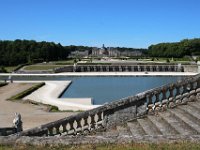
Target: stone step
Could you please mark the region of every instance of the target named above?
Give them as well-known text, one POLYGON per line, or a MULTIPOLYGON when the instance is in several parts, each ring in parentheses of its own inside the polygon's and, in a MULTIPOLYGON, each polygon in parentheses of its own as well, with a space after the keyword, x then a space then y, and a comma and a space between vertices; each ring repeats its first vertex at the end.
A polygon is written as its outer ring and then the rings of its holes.
POLYGON ((116 129, 119 134, 117 135, 129 135, 130 136, 132 134, 130 130, 129 129, 128 125, 127 124, 123 126, 117 126, 116 129))
POLYGON ((200 101, 196 101, 195 103, 193 102, 189 102, 187 105, 192 107, 196 109, 198 111, 199 111, 200 114, 200 101))
POLYGON ((160 131, 163 135, 175 135, 180 133, 174 129, 176 128, 174 128, 167 122, 161 117, 157 115, 156 116, 154 115, 149 115, 148 117, 153 123, 160 131))
POLYGON ((167 111, 171 109, 168 109, 168 110, 164 112, 160 112, 158 113, 159 115, 160 116, 169 124, 177 131, 180 133, 178 134, 185 135, 191 135, 196 134, 196 131, 193 129, 178 117, 169 111, 167 111))
POLYGON ((196 121, 199 122, 200 122, 200 109, 198 109, 194 107, 189 105, 186 105, 178 108, 185 111, 188 113, 194 117, 195 117, 196 121))
POLYGON ((198 123, 194 117, 185 111, 182 110, 177 108, 176 110, 172 109, 168 110, 176 116, 180 118, 181 118, 181 120, 194 130, 195 130, 197 135, 198 134, 200 133, 200 123, 198 123))
MULTIPOLYGON (((195 102, 197 103, 190 102, 192 103, 188 103, 187 105, 191 111, 191 112, 196 114, 200 114, 200 106, 197 105, 200 103, 200 102, 195 102)), ((184 108, 184 107, 183 106, 183 108, 184 108)))
POLYGON ((106 132, 99 132, 94 135, 101 136, 118 136, 119 134, 119 132, 115 129, 108 129, 110 130, 106 130, 106 132))
POLYGON ((135 121, 131 121, 126 124, 128 125, 130 132, 133 134, 131 135, 137 136, 138 135, 142 136, 146 134, 142 127, 140 125, 137 120, 133 120, 135 121))
POLYGON ((161 131, 155 126, 149 118, 145 118, 141 119, 137 119, 138 122, 143 129, 145 131, 146 135, 162 135, 161 131))

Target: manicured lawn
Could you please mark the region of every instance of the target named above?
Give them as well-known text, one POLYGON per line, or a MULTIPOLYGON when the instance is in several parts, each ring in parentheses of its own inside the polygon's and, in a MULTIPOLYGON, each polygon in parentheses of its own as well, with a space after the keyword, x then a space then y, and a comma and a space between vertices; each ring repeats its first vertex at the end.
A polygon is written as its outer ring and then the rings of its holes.
POLYGON ((6 72, 12 72, 19 66, 8 66, 10 67, 6 67, 4 68, 8 71, 6 72))
POLYGON ((63 67, 66 65, 48 65, 44 64, 46 65, 32 65, 24 67, 24 70, 52 70, 56 68, 63 67))
POLYGON ((74 64, 74 59, 70 59, 72 60, 59 61, 54 61, 50 63, 52 63, 56 65, 65 65, 74 64))

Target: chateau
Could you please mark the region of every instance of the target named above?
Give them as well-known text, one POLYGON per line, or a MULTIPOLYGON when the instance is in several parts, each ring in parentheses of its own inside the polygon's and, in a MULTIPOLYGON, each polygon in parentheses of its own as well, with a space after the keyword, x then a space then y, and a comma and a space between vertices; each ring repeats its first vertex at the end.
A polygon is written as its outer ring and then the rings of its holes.
POLYGON ((125 51, 121 51, 116 48, 110 47, 105 47, 104 43, 103 46, 100 48, 93 48, 92 52, 92 56, 101 57, 112 57, 127 56, 141 56, 142 54, 142 52, 136 50, 132 51, 127 51, 129 50, 125 51))

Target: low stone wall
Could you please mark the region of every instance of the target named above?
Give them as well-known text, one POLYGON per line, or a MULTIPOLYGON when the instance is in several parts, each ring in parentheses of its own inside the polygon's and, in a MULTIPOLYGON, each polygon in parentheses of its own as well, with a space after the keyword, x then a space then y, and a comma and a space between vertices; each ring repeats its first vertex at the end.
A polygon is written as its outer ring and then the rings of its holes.
POLYGON ((183 65, 184 71, 185 72, 193 72, 198 73, 198 65, 183 65))
POLYGON ((87 111, 80 113, 76 115, 61 119, 57 121, 46 124, 36 128, 21 132, 19 135, 24 136, 43 136, 66 135, 79 135, 81 134, 86 135, 90 132, 97 132, 95 131, 111 128, 117 125, 122 124, 127 121, 147 114, 148 113, 154 113, 157 111, 161 111, 166 109, 175 107, 177 105, 187 103, 187 101, 192 101, 199 97, 200 89, 200 74, 195 76, 186 78, 181 81, 175 82, 177 83, 168 84, 164 86, 152 89, 139 94, 106 104, 97 108, 87 111))
POLYGON ((68 66, 60 68, 58 68, 54 70, 56 73, 65 72, 146 72, 144 71, 151 72, 184 72, 184 68, 182 66, 174 65, 169 65, 165 64, 161 65, 150 65, 146 64, 148 65, 78 65, 74 67, 75 66, 68 66))

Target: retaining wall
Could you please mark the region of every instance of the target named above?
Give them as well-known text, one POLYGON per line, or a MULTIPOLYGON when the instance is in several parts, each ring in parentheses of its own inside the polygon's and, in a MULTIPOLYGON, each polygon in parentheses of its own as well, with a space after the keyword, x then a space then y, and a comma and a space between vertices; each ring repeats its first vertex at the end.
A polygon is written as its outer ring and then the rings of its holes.
POLYGON ((165 64, 161 65, 150 65, 146 64, 148 65, 85 65, 69 66, 58 68, 57 67, 54 71, 57 73, 64 72, 146 72, 144 71, 151 72, 184 72, 184 68, 183 66, 173 65, 169 65, 165 64))

